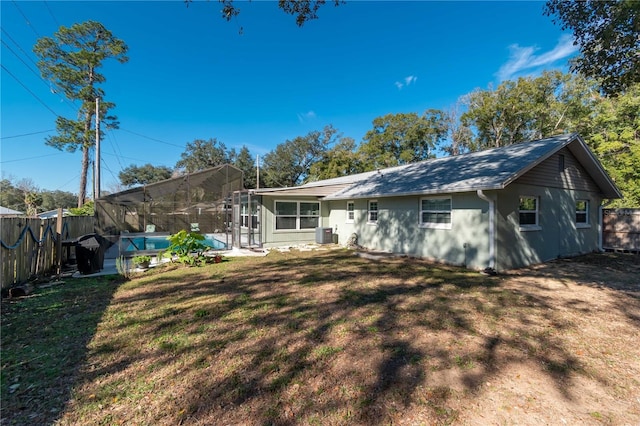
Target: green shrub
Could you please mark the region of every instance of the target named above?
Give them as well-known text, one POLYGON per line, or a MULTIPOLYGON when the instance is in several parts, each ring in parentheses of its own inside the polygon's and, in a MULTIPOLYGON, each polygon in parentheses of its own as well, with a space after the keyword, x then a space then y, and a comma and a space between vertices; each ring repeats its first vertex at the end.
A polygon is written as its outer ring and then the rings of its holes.
POLYGON ((152 257, 147 255, 137 255, 139 256, 134 256, 132 259, 133 263, 139 265, 143 264, 148 263, 152 260, 152 257))
POLYGON ((206 263, 206 258, 202 253, 210 248, 207 245, 203 243, 205 237, 198 233, 182 230, 168 238, 170 245, 162 255, 169 254, 171 257, 176 256, 178 262, 194 266, 200 266, 206 263))

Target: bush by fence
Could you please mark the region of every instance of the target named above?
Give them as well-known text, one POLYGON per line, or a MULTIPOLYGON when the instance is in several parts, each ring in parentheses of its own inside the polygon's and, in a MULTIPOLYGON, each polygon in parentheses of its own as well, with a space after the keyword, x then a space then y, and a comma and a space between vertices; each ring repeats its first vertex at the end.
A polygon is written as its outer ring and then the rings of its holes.
MULTIPOLYGON (((0 239, 1 243, 0 260, 0 287, 4 289, 26 281, 31 277, 43 275, 51 271, 56 264, 57 248, 56 219, 20 218, 1 218, 0 223, 0 239)), ((94 217, 84 216, 71 216, 63 218, 62 240, 73 239, 85 234, 94 232, 95 221, 94 217)), ((63 248, 62 253, 63 262, 67 260, 67 251, 63 248)))

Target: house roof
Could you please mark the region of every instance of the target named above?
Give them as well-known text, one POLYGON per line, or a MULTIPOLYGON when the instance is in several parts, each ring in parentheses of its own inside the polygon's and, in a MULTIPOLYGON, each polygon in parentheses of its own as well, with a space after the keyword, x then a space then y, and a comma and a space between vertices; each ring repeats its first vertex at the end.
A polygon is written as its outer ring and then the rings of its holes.
POLYGON ((13 216, 24 215, 24 213, 16 210, 11 209, 6 207, 0 206, 0 216, 13 216))
POLYGON ((266 194, 271 195, 296 196, 313 196, 324 197, 335 193, 346 188, 355 183, 374 175, 376 171, 367 172, 351 175, 311 182, 296 187, 274 188, 265 188, 252 190, 255 194, 262 195, 266 194))
POLYGON ((309 186, 305 185, 296 187, 280 188, 269 188, 253 190, 253 193, 260 195, 268 194, 266 195, 298 196, 324 197, 333 194, 350 186, 351 185, 344 183, 346 184, 322 185, 309 186))
MULTIPOLYGON (((310 183, 296 188, 312 193, 314 188, 331 186, 341 184, 341 188, 323 198, 329 200, 368 198, 411 195, 421 195, 502 189, 562 148, 567 147, 586 170, 600 189, 603 197, 611 199, 623 196, 584 142, 577 134, 569 134, 472 153, 429 160, 345 177, 310 183)), ((282 191, 295 189, 287 188, 282 191)))
MULTIPOLYGON (((41 219, 57 218, 58 211, 56 208, 55 210, 51 210, 39 213, 38 214, 37 216, 41 219)), ((69 210, 65 208, 62 213, 64 217, 69 215, 70 211, 69 210)))

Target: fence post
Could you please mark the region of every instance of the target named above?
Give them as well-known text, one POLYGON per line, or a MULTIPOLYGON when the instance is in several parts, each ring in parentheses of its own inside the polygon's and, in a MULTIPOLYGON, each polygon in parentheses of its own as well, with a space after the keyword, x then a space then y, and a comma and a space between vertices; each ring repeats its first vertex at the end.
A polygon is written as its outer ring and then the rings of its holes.
POLYGON ((57 273, 58 279, 59 279, 61 274, 62 256, 62 240, 63 218, 63 213, 62 208, 58 208, 57 214, 56 227, 56 236, 57 234, 56 246, 57 273))

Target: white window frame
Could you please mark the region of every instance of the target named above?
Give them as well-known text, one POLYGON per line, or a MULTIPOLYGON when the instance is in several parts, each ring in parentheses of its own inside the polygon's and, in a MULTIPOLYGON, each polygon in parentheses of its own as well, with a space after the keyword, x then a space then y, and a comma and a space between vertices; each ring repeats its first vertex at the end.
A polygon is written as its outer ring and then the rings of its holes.
POLYGON ((452 201, 452 197, 424 197, 420 199, 419 212, 419 225, 421 228, 440 229, 452 229, 453 214, 452 201), (423 200, 449 200, 449 210, 423 210, 423 200), (445 213, 449 213, 449 223, 427 222, 423 222, 423 213, 427 212, 439 214, 445 213))
POLYGON ((248 204, 241 204, 241 228, 249 229, 249 224, 251 220, 251 229, 257 229, 257 211, 249 213, 250 208, 248 204))
POLYGON ((317 201, 297 200, 274 200, 274 232, 312 231, 315 231, 316 227, 320 226, 321 212, 321 202, 317 201), (277 203, 296 203, 296 215, 277 215, 277 203), (277 217, 296 217, 296 228, 277 229, 277 217), (318 215, 301 215, 300 208, 301 203, 309 203, 318 205, 318 215), (310 218, 315 217, 318 219, 315 227, 311 228, 300 228, 301 218, 310 218))
POLYGON ((519 231, 537 231, 543 229, 540 225, 540 197, 531 195, 520 195, 518 201, 518 215, 519 231), (535 199, 535 210, 520 210, 520 203, 522 199, 535 199), (528 214, 535 213, 535 224, 520 224, 520 216, 523 212, 528 214))
POLYGON ((367 200, 367 224, 373 225, 377 225, 379 218, 379 204, 377 199, 367 200), (372 213, 374 213, 375 211, 375 220, 371 219, 372 213), (375 203, 375 209, 372 209, 372 203, 375 203))
POLYGON ((576 208, 575 217, 575 223, 577 228, 590 228, 591 224, 590 223, 590 203, 588 199, 577 199, 575 202, 575 210, 576 208), (585 210, 579 210, 577 204, 581 202, 585 203, 585 210), (585 221, 578 221, 578 214, 585 214, 585 221))
POLYGON ((346 216, 345 223, 354 223, 355 221, 355 202, 353 201, 348 201, 346 205, 346 216))

